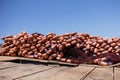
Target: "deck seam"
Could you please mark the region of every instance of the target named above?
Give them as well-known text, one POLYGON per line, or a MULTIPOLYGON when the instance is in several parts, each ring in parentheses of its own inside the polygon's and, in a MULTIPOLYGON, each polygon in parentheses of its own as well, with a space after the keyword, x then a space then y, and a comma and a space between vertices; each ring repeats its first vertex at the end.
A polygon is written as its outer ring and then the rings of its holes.
POLYGON ((88 75, 94 71, 97 67, 94 67, 93 69, 89 71, 86 75, 85 75, 79 80, 84 80, 88 75))
POLYGON ((114 76, 115 72, 115 68, 114 70, 115 67, 113 65, 113 80, 115 80, 115 74, 114 76))
POLYGON ((0 70, 6 69, 16 67, 18 66, 10 66, 8 67, 0 68, 0 70))

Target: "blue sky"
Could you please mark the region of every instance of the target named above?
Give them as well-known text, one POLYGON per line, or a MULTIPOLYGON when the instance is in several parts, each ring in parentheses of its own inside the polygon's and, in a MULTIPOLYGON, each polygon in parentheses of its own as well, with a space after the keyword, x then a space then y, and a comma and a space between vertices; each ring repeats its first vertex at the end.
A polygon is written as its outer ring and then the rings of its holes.
POLYGON ((30 33, 38 32, 39 33, 46 34, 52 32, 56 33, 57 34, 62 34, 72 32, 74 31, 80 33, 84 33, 82 32, 88 33, 92 35, 98 35, 102 37, 120 37, 120 0, 0 0, 0 37, 5 36, 9 34, 15 35, 20 32, 25 31, 29 32, 30 33))

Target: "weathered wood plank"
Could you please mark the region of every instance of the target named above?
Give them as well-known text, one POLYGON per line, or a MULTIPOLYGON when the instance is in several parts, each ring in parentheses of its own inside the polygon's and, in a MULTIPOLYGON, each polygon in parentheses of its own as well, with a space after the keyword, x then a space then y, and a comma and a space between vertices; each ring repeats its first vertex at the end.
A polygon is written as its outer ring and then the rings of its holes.
POLYGON ((10 68, 14 67, 20 64, 16 64, 11 62, 0 62, 0 70, 10 68))
POLYGON ((19 60, 22 61, 22 60, 27 61, 32 61, 41 63, 46 64, 55 64, 60 65, 73 66, 78 66, 78 64, 69 63, 56 61, 52 60, 44 60, 34 59, 21 57, 17 57, 5 56, 0 56, 0 62, 5 61, 19 60))
POLYGON ((76 67, 57 67, 50 70, 48 70, 44 72, 29 76, 17 79, 20 80, 30 80, 28 79, 35 80, 79 80, 80 79, 86 74, 94 68, 95 67, 85 67, 80 66, 76 67))
POLYGON ((97 68, 93 71, 85 78, 82 80, 113 80, 113 68, 108 68, 110 67, 105 68, 107 67, 103 68, 104 67, 101 68, 97 68))
POLYGON ((14 67, 2 70, 0 70, 0 80, 12 80, 12 79, 21 77, 26 76, 32 75, 40 72, 48 69, 49 69, 53 68, 48 66, 43 65, 39 65, 29 64, 19 64, 19 66, 14 67))
POLYGON ((56 64, 61 65, 72 66, 76 67, 74 66, 78 66, 78 64, 69 63, 65 62, 62 62, 50 60, 42 60, 36 59, 26 58, 22 58, 21 56, 20 60, 33 61, 42 63, 47 64, 56 64))
POLYGON ((62 72, 47 79, 45 80, 79 80, 80 79, 95 67, 87 67, 83 66, 85 67, 81 66, 79 66, 77 67, 66 70, 62 72))
POLYGON ((114 80, 120 80, 120 68, 114 68, 114 80))
POLYGON ((0 62, 5 61, 7 61, 16 60, 20 58, 18 57, 6 56, 0 56, 0 62))
POLYGON ((42 72, 38 73, 39 74, 32 75, 25 77, 17 79, 18 80, 50 80, 47 78, 54 77, 54 75, 58 74, 72 68, 72 67, 61 66, 57 66, 59 67, 56 67, 52 69, 42 72))

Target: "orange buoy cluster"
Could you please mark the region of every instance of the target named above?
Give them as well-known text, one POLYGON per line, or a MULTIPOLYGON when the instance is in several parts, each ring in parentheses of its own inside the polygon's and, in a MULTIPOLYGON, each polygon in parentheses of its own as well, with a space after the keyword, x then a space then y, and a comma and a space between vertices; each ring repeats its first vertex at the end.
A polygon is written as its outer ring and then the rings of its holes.
POLYGON ((4 42, 1 46, 0 55, 9 56, 17 56, 29 58, 33 58, 43 60, 55 60, 65 62, 73 63, 75 62, 74 59, 86 58, 87 57, 98 56, 102 54, 110 53, 114 53, 115 55, 119 55, 120 51, 120 38, 105 39, 99 36, 92 36, 88 34, 84 33, 78 34, 80 33, 74 32, 68 33, 60 35, 58 35, 54 33, 49 33, 46 35, 44 35, 37 33, 30 34, 26 32, 22 32, 14 36, 13 35, 9 35, 2 38, 1 38, 4 42))

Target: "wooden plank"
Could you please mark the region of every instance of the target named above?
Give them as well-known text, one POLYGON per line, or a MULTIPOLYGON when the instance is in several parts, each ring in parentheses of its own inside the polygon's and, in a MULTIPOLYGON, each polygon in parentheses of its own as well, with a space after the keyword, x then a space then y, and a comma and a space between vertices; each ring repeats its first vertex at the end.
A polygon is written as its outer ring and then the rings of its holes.
POLYGON ((86 74, 94 68, 95 67, 85 67, 79 66, 77 67, 67 67, 69 68, 63 67, 57 67, 50 70, 45 71, 47 72, 42 72, 38 74, 29 76, 22 78, 17 79, 19 80, 30 80, 28 79, 35 80, 79 80, 80 79, 86 74))
POLYGON ((5 61, 19 60, 32 61, 41 63, 46 64, 55 64, 69 66, 74 66, 74 67, 79 65, 77 64, 69 63, 56 61, 50 60, 44 60, 34 59, 21 57, 17 57, 5 56, 0 56, 0 62, 5 61))
POLYGON ((33 61, 37 62, 46 63, 47 65, 48 61, 46 60, 41 60, 37 59, 25 58, 21 57, 20 60, 33 61))
POLYGON ((120 80, 120 68, 114 68, 114 80, 120 80))
POLYGON ((18 60, 20 58, 18 57, 6 56, 0 56, 0 62, 5 61, 18 60))
POLYGON ((57 67, 56 67, 52 69, 42 72, 38 73, 39 74, 32 75, 25 77, 17 79, 18 80, 50 80, 47 78, 54 77, 54 75, 58 74, 72 68, 73 67, 60 66, 62 67, 59 66, 57 67))
POLYGON ((29 79, 34 80, 79 80, 81 78, 95 67, 84 67, 80 66, 78 67, 57 67, 50 70, 48 70, 44 72, 39 73, 34 75, 29 76, 17 79, 18 80, 31 80, 29 79))
POLYGON ((91 67, 98 67, 98 65, 94 64, 86 64, 82 63, 84 64, 80 64, 80 66, 91 67))
POLYGON ((0 70, 0 80, 8 80, 17 79, 17 78, 31 75, 38 73, 42 71, 48 70, 55 67, 51 67, 43 65, 39 65, 29 64, 19 64, 19 66, 14 67, 2 70, 0 70))
POLYGON ((115 64, 109 65, 111 67, 116 67, 120 66, 120 63, 115 64))
POLYGON ((59 65, 71 66, 75 67, 80 65, 78 64, 76 64, 64 62, 59 62, 59 65))
POLYGON ((45 80, 79 80, 80 79, 95 67, 87 67, 80 66, 66 70, 62 72, 47 79, 45 80))
POLYGON ((11 62, 0 62, 0 70, 10 68, 14 67, 20 64, 16 64, 11 62))
POLYGON ((103 68, 104 67, 100 68, 97 68, 93 71, 86 77, 83 79, 81 80, 113 80, 113 68, 107 68, 109 67, 105 68, 107 67, 103 68))
POLYGON ((68 66, 74 66, 74 67, 79 65, 77 64, 69 63, 56 61, 50 60, 41 60, 37 59, 25 58, 20 58, 20 60, 33 61, 42 63, 47 64, 55 64, 68 66))

